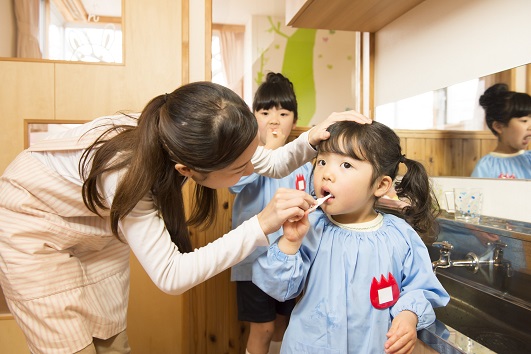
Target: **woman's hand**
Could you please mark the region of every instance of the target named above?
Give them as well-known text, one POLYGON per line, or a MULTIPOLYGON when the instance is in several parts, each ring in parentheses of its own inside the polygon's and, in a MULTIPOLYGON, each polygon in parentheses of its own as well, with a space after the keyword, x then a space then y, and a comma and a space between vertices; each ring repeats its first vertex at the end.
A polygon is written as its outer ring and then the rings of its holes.
POLYGON ((294 189, 279 188, 269 203, 258 215, 258 220, 263 231, 266 235, 277 231, 288 220, 299 220, 303 218, 306 210, 315 203, 314 198, 305 192, 294 189))
POLYGON ((390 328, 387 334, 388 340, 384 343, 385 353, 396 354, 411 354, 416 344, 417 334, 416 328, 418 320, 417 315, 410 311, 405 310, 400 312, 393 320, 390 328))
POLYGON ((309 131, 309 143, 313 146, 319 145, 320 141, 328 139, 330 135, 326 129, 335 122, 340 121, 353 121, 357 122, 361 124, 371 124, 372 120, 356 111, 350 110, 352 111, 336 112, 332 113, 327 119, 322 122, 318 124, 309 131))

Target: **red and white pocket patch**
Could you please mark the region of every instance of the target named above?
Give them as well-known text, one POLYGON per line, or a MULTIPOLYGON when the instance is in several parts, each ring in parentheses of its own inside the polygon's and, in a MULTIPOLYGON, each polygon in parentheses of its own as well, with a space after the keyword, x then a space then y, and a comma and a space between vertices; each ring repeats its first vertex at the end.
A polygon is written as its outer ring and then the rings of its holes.
POLYGON ((299 173, 296 177, 296 187, 294 187, 298 190, 303 191, 306 189, 306 182, 304 176, 300 174, 299 173))
POLYGON ((370 288, 370 299, 373 306, 377 309, 384 309, 390 307, 396 303, 399 297, 399 291, 398 286, 395 279, 391 273, 388 274, 388 279, 382 274, 379 282, 374 276, 370 288))

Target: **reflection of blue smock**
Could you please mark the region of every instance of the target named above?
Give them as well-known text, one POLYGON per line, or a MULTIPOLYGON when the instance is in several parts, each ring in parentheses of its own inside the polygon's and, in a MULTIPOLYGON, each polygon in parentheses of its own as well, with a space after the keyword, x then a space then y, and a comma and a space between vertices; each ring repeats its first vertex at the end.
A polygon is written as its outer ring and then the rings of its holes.
MULTIPOLYGON (((260 212, 264 209, 279 188, 288 188, 292 189, 296 188, 296 175, 303 175, 306 182, 306 192, 308 192, 310 187, 310 180, 311 172, 313 167, 311 163, 307 163, 297 169, 288 176, 280 179, 276 179, 254 174, 248 176, 242 177, 238 183, 233 187, 229 188, 230 192, 237 194, 233 205, 232 220, 232 227, 233 229, 260 212)), ((267 251, 267 247, 259 247, 246 258, 231 269, 231 281, 251 281, 252 273, 252 264, 259 255, 267 251)), ((272 243, 282 234, 282 228, 278 231, 268 235, 269 242, 272 243)))
POLYGON ((471 177, 488 178, 506 178, 527 179, 531 179, 531 150, 523 150, 514 154, 503 154, 491 152, 491 153, 482 157, 476 165, 472 173, 471 177))
POLYGON ((344 229, 332 223, 322 211, 318 210, 309 216, 312 227, 304 239, 300 249, 295 255, 287 255, 281 252, 277 243, 270 246, 267 253, 258 258, 253 267, 253 282, 268 294, 280 301, 295 297, 304 290, 303 296, 294 309, 282 345, 281 353, 383 353, 388 331, 393 317, 403 310, 409 310, 418 315, 418 329, 422 329, 435 321, 434 307, 446 306, 449 296, 433 273, 430 259, 425 245, 418 235, 403 219, 388 214, 384 215, 383 225, 376 231, 357 231, 344 229), (379 310, 370 303, 370 288, 374 276, 379 280, 383 274, 386 278, 389 273, 393 275, 400 291, 400 299, 391 307, 379 310))

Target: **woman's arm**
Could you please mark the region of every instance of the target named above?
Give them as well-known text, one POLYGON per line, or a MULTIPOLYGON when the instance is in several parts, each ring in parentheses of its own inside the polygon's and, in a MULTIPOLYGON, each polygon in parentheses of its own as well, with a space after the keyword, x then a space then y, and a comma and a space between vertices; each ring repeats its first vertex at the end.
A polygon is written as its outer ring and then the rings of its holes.
MULTIPOLYGON (((307 209, 313 198, 302 191, 283 189, 278 191, 267 206, 257 215, 246 221, 242 225, 205 246, 196 249, 189 253, 182 253, 172 241, 163 221, 150 194, 145 196, 119 224, 119 232, 127 242, 140 263, 154 283, 164 292, 175 295, 180 294, 241 261, 259 246, 268 246, 268 240, 266 235, 278 230, 287 219, 303 213, 303 209, 307 209)), ((102 180, 102 190, 109 205, 111 205, 120 173, 112 173, 105 176, 102 180)))
POLYGON ((316 152, 315 148, 320 141, 328 139, 329 133, 327 130, 328 126, 337 121, 349 120, 361 123, 369 124, 373 121, 355 111, 344 111, 346 112, 333 113, 324 121, 315 126, 308 131, 303 133, 295 140, 285 145, 274 150, 265 149, 263 146, 259 146, 252 159, 252 162, 255 168, 255 172, 273 178, 281 178, 287 176, 294 170, 305 163, 311 161, 315 156, 316 152))

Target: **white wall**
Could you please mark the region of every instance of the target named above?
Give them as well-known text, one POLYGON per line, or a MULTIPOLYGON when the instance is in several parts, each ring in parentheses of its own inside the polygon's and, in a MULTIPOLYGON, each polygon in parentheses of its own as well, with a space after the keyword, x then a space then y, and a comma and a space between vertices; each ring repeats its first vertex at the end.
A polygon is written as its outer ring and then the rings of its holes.
POLYGON ((449 191, 453 191, 453 188, 466 187, 482 188, 483 192, 483 202, 482 215, 497 217, 527 222, 531 222, 530 202, 531 190, 531 180, 503 180, 497 179, 475 178, 439 177, 432 177, 434 191, 442 208, 446 210, 447 208, 444 192, 449 191))
POLYGON ((507 1, 493 0, 427 0, 422 3, 375 34, 375 61, 374 84, 375 106, 380 105, 504 70, 531 63, 531 0, 511 0, 507 1))

